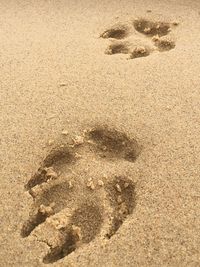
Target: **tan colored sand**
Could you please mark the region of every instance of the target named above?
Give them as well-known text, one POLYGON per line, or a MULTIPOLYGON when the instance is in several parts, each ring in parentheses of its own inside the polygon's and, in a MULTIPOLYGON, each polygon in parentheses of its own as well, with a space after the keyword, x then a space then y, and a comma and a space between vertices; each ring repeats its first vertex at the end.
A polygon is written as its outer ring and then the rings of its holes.
MULTIPOLYGON (((79 192, 80 199, 84 200, 90 195, 98 205, 95 191, 100 190, 98 196, 104 197, 104 180, 114 175, 125 175, 136 184, 136 207, 109 241, 97 237, 87 244, 79 244, 77 249, 66 257, 56 262, 53 266, 180 266, 200 267, 200 163, 200 73, 200 2, 196 0, 113 1, 95 1, 91 0, 79 1, 36 1, 0 0, 0 7, 0 133, 0 266, 43 266, 42 259, 50 249, 37 232, 24 239, 20 234, 23 223, 27 220, 33 200, 31 196, 25 191, 24 186, 37 169, 53 144, 69 136, 81 136, 84 129, 89 129, 96 125, 107 125, 136 139, 142 150, 136 161, 132 163, 123 160, 102 162, 86 151, 76 170, 72 168, 72 177, 69 183, 70 189, 78 183, 74 177, 80 177, 79 192), (176 24, 170 34, 176 46, 169 51, 161 52, 155 49, 151 40, 133 29, 131 35, 123 40, 140 47, 152 46, 148 56, 127 60, 128 54, 109 55, 104 53, 110 44, 110 40, 100 38, 100 34, 116 23, 129 23, 134 19, 141 17, 157 21, 162 21, 176 24), (82 187, 84 178, 89 182, 88 191, 82 187)), ((46 230, 46 236, 58 243, 56 233, 46 230)), ((109 209, 107 214, 103 220, 109 220, 109 209)))

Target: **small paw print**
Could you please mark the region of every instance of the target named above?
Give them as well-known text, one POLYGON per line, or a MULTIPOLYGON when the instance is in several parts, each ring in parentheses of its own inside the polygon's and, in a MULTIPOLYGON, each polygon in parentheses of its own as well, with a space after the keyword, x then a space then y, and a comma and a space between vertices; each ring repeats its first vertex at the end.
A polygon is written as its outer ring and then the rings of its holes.
POLYGON ((105 54, 109 55, 118 54, 129 54, 129 59, 133 59, 142 57, 146 57, 155 51, 163 52, 168 51, 175 48, 175 42, 170 33, 171 33, 172 29, 179 24, 175 22, 171 23, 158 21, 153 21, 145 19, 135 19, 135 20, 125 24, 119 23, 114 25, 103 32, 100 37, 104 39, 109 39, 110 45, 105 49, 105 54))

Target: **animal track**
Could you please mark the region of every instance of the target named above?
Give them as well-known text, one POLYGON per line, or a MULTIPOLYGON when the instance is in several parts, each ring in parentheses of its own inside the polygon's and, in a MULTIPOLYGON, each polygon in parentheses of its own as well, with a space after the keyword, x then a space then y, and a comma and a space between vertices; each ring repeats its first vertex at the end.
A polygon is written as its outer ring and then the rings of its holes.
POLYGON ((115 180, 108 184, 107 189, 110 196, 111 202, 114 208, 114 217, 110 231, 107 233, 107 237, 110 238, 115 234, 122 224, 128 215, 132 213, 135 205, 135 185, 126 178, 122 177, 116 177, 115 180))
POLYGON ((166 36, 164 36, 160 38, 156 36, 157 37, 155 37, 152 39, 155 44, 156 47, 158 47, 158 49, 160 52, 167 51, 171 50, 171 49, 175 48, 175 42, 173 40, 166 36))
POLYGON ((141 18, 142 19, 135 19, 132 23, 128 24, 117 24, 102 33, 100 37, 109 39, 112 43, 109 45, 105 51, 105 54, 109 55, 118 54, 129 54, 129 59, 132 59, 149 56, 153 51, 157 51, 161 52, 168 51, 175 48, 175 43, 171 37, 169 39, 168 35, 171 31, 173 26, 174 27, 178 25, 178 22, 169 23, 158 21, 153 21, 141 18), (152 43, 146 44, 147 40, 144 39, 143 44, 138 44, 136 40, 131 41, 113 41, 113 39, 123 39, 129 37, 129 40, 131 40, 131 35, 132 37, 135 29, 135 35, 141 34, 148 38, 148 37, 152 38, 152 43))
POLYGON ((170 25, 169 23, 161 22, 155 22, 144 19, 136 19, 133 24, 135 29, 139 32, 148 36, 150 36, 152 37, 156 35, 161 36, 167 35, 169 33, 170 29, 170 25))
POLYGON ((140 46, 142 47, 137 47, 132 51, 130 55, 130 59, 138 58, 141 57, 145 57, 149 55, 150 55, 150 49, 148 47, 140 46))
POLYGON ((125 25, 119 24, 120 25, 116 25, 109 29, 103 32, 101 35, 102 38, 107 38, 122 39, 128 36, 129 32, 129 28, 125 25))
POLYGON ((43 261, 45 263, 52 263, 58 260, 63 258, 68 255, 75 250, 80 244, 77 243, 88 243, 93 240, 100 230, 101 225, 103 221, 102 215, 99 207, 92 203, 84 203, 80 205, 80 206, 73 214, 71 218, 71 222, 66 226, 59 229, 59 233, 60 233, 62 237, 58 245, 52 249, 50 251, 44 258, 43 261))
POLYGON ((43 259, 43 263, 53 263, 65 257, 83 245, 91 242, 96 238, 109 239, 115 234, 126 219, 133 211, 136 202, 135 191, 135 184, 130 178, 118 175, 104 176, 96 177, 96 179, 90 177, 89 173, 85 172, 85 158, 88 163, 88 157, 92 159, 96 162, 105 161, 104 166, 109 160, 116 164, 123 160, 132 163, 136 160, 140 152, 140 148, 136 140, 130 139, 127 135, 116 130, 110 129, 106 127, 97 127, 85 132, 82 138, 74 139, 73 143, 68 143, 53 149, 50 152, 43 161, 40 167, 27 183, 25 187, 33 198, 33 202, 28 220, 24 222, 21 231, 21 236, 26 237, 32 235, 49 246, 49 251, 43 259), (82 163, 84 171, 79 170, 82 163))
POLYGON ((130 49, 129 46, 130 46, 128 42, 118 42, 114 41, 116 42, 112 42, 112 44, 108 46, 109 47, 105 50, 105 54, 108 54, 109 55, 121 53, 128 54, 130 49))
POLYGON ((44 159, 43 164, 29 181, 26 186, 27 190, 35 186, 47 181, 49 179, 54 177, 57 178, 57 176, 54 170, 59 170, 64 165, 72 164, 75 160, 75 157, 68 147, 60 147, 59 149, 57 148, 51 151, 51 153, 44 159))
POLYGON ((134 140, 129 139, 126 134, 119 132, 115 130, 111 130, 100 127, 99 127, 90 131, 87 136, 88 140, 92 141, 92 147, 96 148, 97 152, 100 152, 103 157, 121 158, 131 162, 135 161, 139 153, 139 148, 137 142, 134 140))

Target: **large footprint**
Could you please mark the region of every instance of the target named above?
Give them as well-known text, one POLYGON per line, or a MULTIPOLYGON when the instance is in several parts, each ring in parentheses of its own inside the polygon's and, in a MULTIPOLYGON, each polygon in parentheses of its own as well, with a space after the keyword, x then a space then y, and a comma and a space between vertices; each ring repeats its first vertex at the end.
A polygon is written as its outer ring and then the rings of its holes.
POLYGON ((96 179, 78 174, 78 168, 81 164, 81 160, 86 160, 93 157, 99 162, 103 160, 105 163, 111 161, 119 165, 119 161, 125 160, 132 163, 136 160, 140 152, 140 148, 135 140, 129 138, 126 134, 103 127, 97 127, 83 133, 85 134, 72 142, 74 143, 62 145, 52 150, 43 161, 40 167, 27 183, 25 187, 33 198, 33 203, 28 220, 23 224, 21 232, 22 237, 27 237, 32 234, 39 240, 45 242, 49 247, 49 252, 43 259, 43 263, 52 263, 68 255, 82 245, 91 242, 94 238, 109 239, 114 235, 123 223, 127 216, 132 213, 135 206, 135 185, 131 178, 114 174, 109 177, 96 177, 96 179))

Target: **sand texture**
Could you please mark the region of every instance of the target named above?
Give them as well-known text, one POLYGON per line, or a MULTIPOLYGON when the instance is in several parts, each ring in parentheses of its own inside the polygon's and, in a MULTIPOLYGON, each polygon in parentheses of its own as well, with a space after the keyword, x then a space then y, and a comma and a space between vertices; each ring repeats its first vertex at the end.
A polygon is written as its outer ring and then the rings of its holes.
POLYGON ((0 133, 0 267, 14 266, 19 267, 57 266, 82 267, 151 267, 200 267, 200 86, 200 0, 147 0, 143 1, 129 0, 87 0, 83 1, 71 0, 20 0, 0 0, 0 133))

